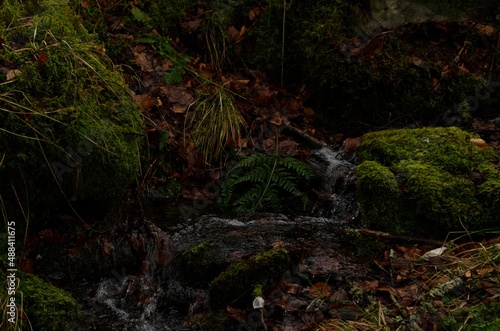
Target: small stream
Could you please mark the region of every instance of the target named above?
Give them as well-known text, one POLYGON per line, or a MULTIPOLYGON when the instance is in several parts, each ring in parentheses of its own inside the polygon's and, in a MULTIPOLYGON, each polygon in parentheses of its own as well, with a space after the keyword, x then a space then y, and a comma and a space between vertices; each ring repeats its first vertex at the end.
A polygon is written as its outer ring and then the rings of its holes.
MULTIPOLYGON (((278 214, 251 215, 235 219, 222 218, 215 215, 205 215, 190 221, 181 222, 175 221, 169 225, 162 221, 161 226, 145 219, 142 226, 126 235, 137 247, 141 261, 134 270, 112 270, 107 278, 102 278, 97 284, 84 281, 78 284, 81 289, 82 304, 89 330, 118 331, 171 330, 188 331, 198 315, 206 313, 209 309, 209 304, 206 284, 186 281, 186 271, 180 267, 179 256, 185 251, 210 239, 225 238, 213 248, 213 261, 223 266, 273 248, 279 243, 290 250, 306 252, 297 254, 307 255, 287 275, 298 279, 330 277, 333 270, 341 282, 352 276, 364 276, 364 268, 343 267, 338 261, 348 261, 348 254, 341 253, 342 247, 338 233, 342 229, 358 226, 359 206, 355 194, 355 166, 342 158, 342 152, 322 147, 311 154, 310 162, 323 179, 318 191, 322 192, 321 210, 315 210, 315 216, 289 216, 278 214)), ((279 321, 274 322, 286 329, 286 324, 298 324, 300 317, 281 313, 278 317, 268 316, 279 321)))

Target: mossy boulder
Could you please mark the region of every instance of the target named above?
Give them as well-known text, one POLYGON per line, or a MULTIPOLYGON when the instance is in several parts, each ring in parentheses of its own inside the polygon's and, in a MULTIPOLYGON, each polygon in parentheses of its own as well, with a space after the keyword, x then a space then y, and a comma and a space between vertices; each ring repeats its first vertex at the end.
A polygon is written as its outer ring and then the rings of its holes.
POLYGON ((276 250, 272 250, 257 254, 248 259, 233 264, 212 281, 209 288, 210 302, 212 308, 217 309, 223 308, 227 305, 244 307, 249 305, 253 299, 252 294, 256 288, 260 287, 267 282, 280 277, 291 264, 291 257, 289 252, 285 249, 280 249, 276 250))
MULTIPOLYGON (((80 318, 78 305, 74 298, 67 292, 52 285, 35 276, 21 272, 15 272, 18 279, 19 285, 16 291, 16 304, 18 308, 18 316, 21 317, 21 311, 25 314, 34 330, 47 331, 54 331, 75 329, 80 318)), ((8 296, 3 285, 0 294, 2 301, 8 296)), ((0 272, 3 280, 7 277, 4 271, 0 272)), ((2 319, 3 325, 6 325, 6 321, 2 319)), ((28 324, 24 320, 22 324, 28 324)))
POLYGON ((496 225, 497 220, 495 216, 499 209, 500 197, 496 189, 500 186, 499 171, 492 166, 500 160, 498 156, 490 147, 480 147, 472 142, 478 137, 454 127, 448 128, 432 128, 388 130, 366 134, 361 138, 360 151, 360 163, 357 169, 358 183, 358 192, 364 215, 370 223, 371 228, 402 234, 427 234, 440 235, 455 230, 474 230, 487 226, 496 225))
POLYGON ((0 152, 3 156, 0 171, 2 194, 6 199, 10 196, 7 187, 15 187, 21 201, 29 201, 31 207, 43 205, 50 207, 65 200, 111 201, 122 194, 125 187, 135 180, 139 166, 139 148, 142 126, 139 108, 132 98, 121 74, 106 57, 104 48, 98 43, 97 39, 83 28, 80 20, 70 8, 65 0, 43 0, 34 2, 4 1, 0 7, 0 37, 4 46, 0 51, 4 72, 0 77, 0 122, 0 152))
POLYGON ((235 245, 242 238, 225 236, 221 236, 213 239, 208 240, 184 252, 181 256, 181 264, 185 279, 194 282, 207 282, 207 283, 220 274, 228 265, 227 258, 230 245, 235 245))

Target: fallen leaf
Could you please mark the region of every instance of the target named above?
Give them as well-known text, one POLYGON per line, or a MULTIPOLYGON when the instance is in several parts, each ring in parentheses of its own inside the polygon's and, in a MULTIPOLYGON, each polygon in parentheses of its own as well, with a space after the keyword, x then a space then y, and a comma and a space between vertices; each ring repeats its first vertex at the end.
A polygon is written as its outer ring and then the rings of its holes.
POLYGON ((269 119, 268 118, 268 122, 269 122, 273 124, 278 126, 282 125, 283 122, 280 116, 275 114, 269 119))
POLYGON ((152 108, 155 104, 155 99, 148 95, 135 95, 134 99, 135 99, 138 104, 140 105, 143 112, 150 112, 152 108))
POLYGON ((233 41, 237 39, 237 38, 240 33, 240 31, 233 26, 230 26, 228 29, 228 31, 229 39, 233 41))
POLYGON ((172 109, 174 113, 185 113, 187 109, 187 106, 183 105, 176 104, 172 106, 172 109))
POLYGON ((311 117, 309 116, 313 116, 315 113, 313 109, 309 107, 304 107, 304 109, 303 110, 305 115, 311 117))
POLYGON ((482 139, 480 138, 471 138, 470 141, 472 144, 478 147, 483 148, 488 147, 488 143, 482 139))
POLYGON ((149 72, 155 71, 154 70, 154 68, 145 51, 140 53, 134 53, 135 63, 140 66, 142 71, 149 72))
POLYGON ((438 92, 440 91, 441 87, 440 81, 438 79, 433 77, 432 79, 431 77, 430 84, 433 91, 438 92))
POLYGON ((379 285, 379 284, 378 280, 374 280, 372 281, 367 281, 359 282, 355 283, 356 287, 364 291, 373 291, 377 289, 379 285))
POLYGON ((487 267, 489 268, 480 268, 476 269, 476 273, 479 275, 483 275, 491 273, 495 271, 495 269, 491 267, 487 267))
POLYGON ((496 36, 497 32, 498 32, 496 28, 490 25, 477 24, 476 27, 476 28, 480 35, 487 37, 492 37, 496 36))
POLYGON ((436 257, 442 255, 443 252, 446 251, 447 248, 445 247, 440 247, 435 249, 434 249, 425 253, 422 257, 423 259, 427 260, 433 257, 436 257))
POLYGON ((255 20, 258 17, 260 13, 260 8, 256 7, 252 9, 251 9, 248 16, 251 21, 255 20))
POLYGON ((201 25, 203 21, 201 18, 197 18, 189 21, 184 22, 180 24, 182 28, 186 30, 190 33, 191 33, 197 30, 201 25))
POLYGON ((10 81, 16 78, 21 75, 22 75, 22 73, 21 71, 17 69, 12 69, 14 70, 9 70, 6 74, 6 81, 10 81))
POLYGON ((38 67, 42 67, 44 65, 48 62, 48 59, 45 53, 46 52, 41 51, 39 56, 36 61, 37 61, 38 67))

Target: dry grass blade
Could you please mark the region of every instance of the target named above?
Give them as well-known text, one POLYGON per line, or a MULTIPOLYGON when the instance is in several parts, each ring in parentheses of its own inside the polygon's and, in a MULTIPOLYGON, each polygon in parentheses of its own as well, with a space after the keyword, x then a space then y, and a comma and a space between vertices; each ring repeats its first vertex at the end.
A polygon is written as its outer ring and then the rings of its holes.
POLYGON ((224 152, 225 147, 240 138, 241 133, 240 126, 244 125, 244 121, 240 113, 230 92, 223 88, 219 88, 210 94, 202 94, 197 100, 193 116, 190 122, 195 143, 200 150, 204 154, 207 163, 214 161, 220 160, 224 152))

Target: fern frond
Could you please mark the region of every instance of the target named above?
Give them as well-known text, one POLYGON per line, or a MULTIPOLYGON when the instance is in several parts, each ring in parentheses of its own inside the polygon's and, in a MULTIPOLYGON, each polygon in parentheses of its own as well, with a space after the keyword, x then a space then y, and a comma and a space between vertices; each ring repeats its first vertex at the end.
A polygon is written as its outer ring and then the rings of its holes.
POLYGON ((305 209, 308 201, 307 197, 300 189, 298 184, 300 180, 309 180, 313 178, 315 174, 312 168, 298 160, 294 159, 290 157, 282 158, 276 155, 268 155, 257 153, 239 161, 233 168, 229 170, 226 180, 219 194, 219 203, 224 207, 229 207, 232 200, 236 211, 241 212, 251 210, 255 210, 262 207, 275 211, 279 211, 282 207, 281 200, 288 195, 300 200, 305 209), (234 193, 241 190, 238 195, 234 193))

